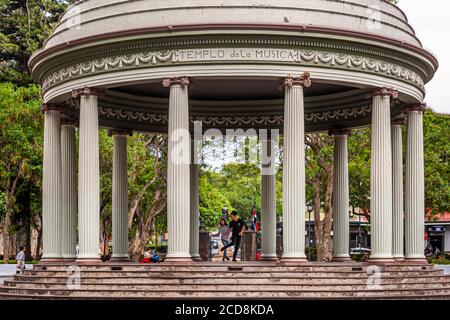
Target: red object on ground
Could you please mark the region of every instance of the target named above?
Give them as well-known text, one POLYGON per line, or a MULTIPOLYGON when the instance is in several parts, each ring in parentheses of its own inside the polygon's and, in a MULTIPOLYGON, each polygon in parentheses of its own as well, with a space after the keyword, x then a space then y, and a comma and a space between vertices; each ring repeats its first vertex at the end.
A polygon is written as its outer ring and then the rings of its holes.
POLYGON ((144 258, 142 259, 138 262, 142 264, 147 263, 151 263, 153 262, 148 259, 148 258, 144 258))
POLYGON ((262 253, 258 252, 256 254, 256 259, 257 261, 261 260, 261 254, 262 253))

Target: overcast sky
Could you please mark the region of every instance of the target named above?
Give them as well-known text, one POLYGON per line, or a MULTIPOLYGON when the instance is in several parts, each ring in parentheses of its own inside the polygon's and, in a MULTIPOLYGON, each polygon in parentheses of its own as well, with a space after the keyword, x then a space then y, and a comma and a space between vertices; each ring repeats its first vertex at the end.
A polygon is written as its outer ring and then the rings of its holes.
POLYGON ((400 0, 399 5, 406 14, 417 35, 422 42, 425 48, 434 53, 438 59, 440 67, 433 80, 426 87, 427 90, 426 103, 436 111, 441 112, 450 113, 450 0, 400 0))

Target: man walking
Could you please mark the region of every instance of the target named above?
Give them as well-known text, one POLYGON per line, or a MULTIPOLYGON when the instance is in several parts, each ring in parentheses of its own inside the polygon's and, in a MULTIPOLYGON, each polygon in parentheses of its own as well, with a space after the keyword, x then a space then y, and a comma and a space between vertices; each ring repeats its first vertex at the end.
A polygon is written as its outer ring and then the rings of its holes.
POLYGON ((246 224, 245 221, 238 217, 237 213, 238 212, 234 211, 231 214, 231 218, 232 220, 229 225, 230 230, 231 228, 232 234, 231 241, 228 245, 224 246, 221 250, 222 252, 228 248, 229 247, 234 246, 234 250, 233 259, 234 262, 237 261, 237 256, 241 242, 242 237, 245 229, 246 224))

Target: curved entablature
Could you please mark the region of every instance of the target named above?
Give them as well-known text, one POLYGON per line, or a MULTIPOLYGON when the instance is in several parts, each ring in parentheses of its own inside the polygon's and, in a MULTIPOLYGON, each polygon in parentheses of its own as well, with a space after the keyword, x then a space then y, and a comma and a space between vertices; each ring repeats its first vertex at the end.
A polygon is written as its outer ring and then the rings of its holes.
MULTIPOLYGON (((273 100, 248 101, 190 101, 190 113, 191 129, 193 130, 194 122, 201 122, 202 130, 217 129, 224 132, 228 129, 279 129, 282 133, 284 120, 284 102, 282 98, 273 100)), ((100 95, 99 107, 100 125, 106 128, 118 128, 143 132, 166 133, 168 122, 168 99, 160 98, 139 97, 111 90, 107 90, 104 94, 100 95)), ((366 90, 355 89, 343 92, 317 97, 305 97, 305 116, 306 130, 310 132, 327 130, 331 128, 352 128, 365 126, 371 123, 372 107, 370 96, 366 90)), ((63 109, 64 117, 76 120, 80 117, 77 103, 67 104, 63 109)), ((403 112, 403 104, 398 101, 392 104, 392 117, 395 118, 403 112)))
MULTIPOLYGON (((262 0, 257 4, 248 0, 187 0, 182 2, 173 0, 89 0, 79 2, 66 13, 43 49, 30 58, 30 67, 34 76, 41 85, 44 103, 62 103, 69 99, 73 90, 87 87, 105 90, 110 93, 101 102, 101 125, 109 128, 127 121, 127 129, 148 130, 148 121, 153 121, 150 131, 165 132, 164 119, 167 109, 167 92, 161 84, 163 79, 175 77, 189 77, 194 86, 189 95, 192 117, 202 117, 206 127, 244 126, 248 123, 279 127, 283 112, 283 94, 276 91, 279 84, 286 77, 309 73, 313 86, 305 90, 306 104, 306 127, 308 131, 325 130, 338 126, 356 127, 370 124, 370 103, 365 93, 378 88, 387 87, 398 91, 401 104, 421 103, 425 95, 425 84, 431 80, 438 67, 435 57, 423 49, 402 11, 396 6, 385 1, 353 0, 262 0), (145 105, 139 103, 151 99, 160 99, 165 103, 156 107, 153 100, 145 105), (245 101, 251 104, 239 104, 232 109, 227 103, 245 101), (119 98, 120 94, 128 95, 128 101, 119 98), (342 95, 327 103, 327 98, 342 95), (269 106, 278 100, 277 106, 269 106)), ((393 116, 400 113, 394 109, 393 116)))

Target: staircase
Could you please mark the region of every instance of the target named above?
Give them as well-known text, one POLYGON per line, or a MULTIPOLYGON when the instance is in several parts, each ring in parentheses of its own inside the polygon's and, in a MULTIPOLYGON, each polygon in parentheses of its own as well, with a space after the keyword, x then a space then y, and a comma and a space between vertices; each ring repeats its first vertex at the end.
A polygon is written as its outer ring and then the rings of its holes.
POLYGON ((72 272, 68 272, 68 266, 60 264, 38 265, 6 282, 0 288, 0 299, 190 299, 233 299, 237 297, 252 299, 450 299, 450 276, 444 275, 442 270, 435 270, 433 266, 427 265, 421 266, 417 265, 395 264, 377 267, 356 263, 315 263, 291 266, 274 263, 253 262, 231 263, 214 262, 208 263, 146 265, 131 264, 112 264, 84 265, 78 266, 80 278, 72 272), (79 286, 73 280, 79 279, 79 286))

